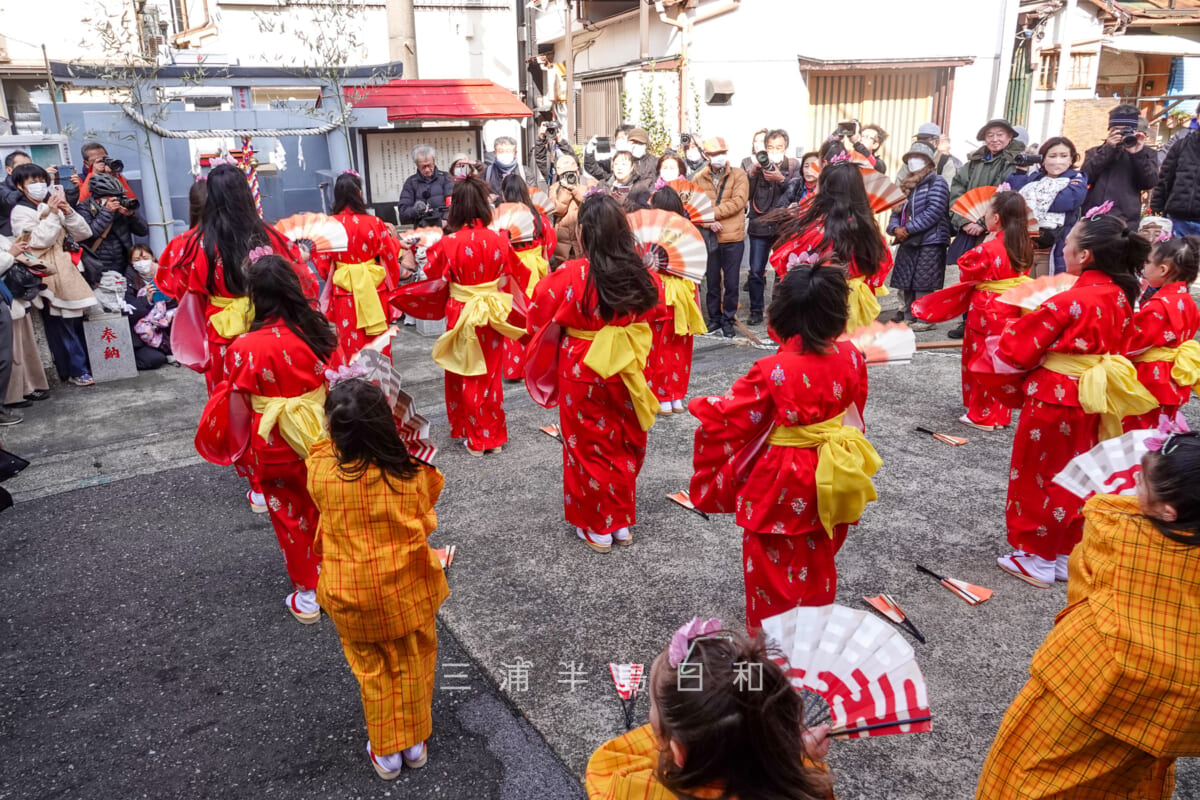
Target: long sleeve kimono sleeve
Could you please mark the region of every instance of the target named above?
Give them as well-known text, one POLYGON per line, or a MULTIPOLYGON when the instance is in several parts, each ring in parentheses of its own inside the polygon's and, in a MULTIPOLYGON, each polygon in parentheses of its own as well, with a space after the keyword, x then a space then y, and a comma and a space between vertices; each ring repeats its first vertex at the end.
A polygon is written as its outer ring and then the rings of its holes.
POLYGON ((1057 339, 1071 318, 1061 313, 1056 309, 1044 306, 1034 312, 1015 321, 1000 335, 996 350, 996 356, 1011 367, 1023 371, 1032 370, 1040 364, 1049 348, 1057 339))

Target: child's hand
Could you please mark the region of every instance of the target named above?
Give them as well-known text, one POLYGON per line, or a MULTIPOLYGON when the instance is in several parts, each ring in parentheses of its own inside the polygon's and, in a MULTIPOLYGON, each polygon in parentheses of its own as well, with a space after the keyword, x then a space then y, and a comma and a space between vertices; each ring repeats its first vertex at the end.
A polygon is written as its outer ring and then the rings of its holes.
POLYGON ((804 746, 806 755, 810 760, 823 762, 827 760, 832 740, 829 735, 831 728, 829 724, 822 724, 813 728, 806 729, 802 733, 802 742, 804 746))

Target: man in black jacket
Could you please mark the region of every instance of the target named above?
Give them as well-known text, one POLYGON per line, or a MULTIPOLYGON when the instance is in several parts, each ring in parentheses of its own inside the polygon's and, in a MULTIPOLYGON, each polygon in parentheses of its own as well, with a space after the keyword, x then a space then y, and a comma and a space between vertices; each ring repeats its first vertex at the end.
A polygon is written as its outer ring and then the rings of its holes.
POLYGON ((1146 134, 1138 128, 1142 125, 1137 107, 1130 105, 1120 105, 1109 111, 1109 135, 1104 143, 1087 151, 1081 171, 1086 174, 1091 185, 1081 209, 1086 211, 1107 201, 1113 201, 1112 213, 1122 218, 1131 227, 1136 228, 1141 214, 1141 192, 1155 187, 1158 182, 1158 168, 1157 151, 1145 145, 1146 134))
POLYGON ((130 255, 133 245, 133 236, 145 236, 149 233, 147 224, 135 211, 137 201, 128 197, 122 185, 113 174, 92 174, 89 179, 90 196, 76 207, 77 211, 90 226, 93 236, 85 242, 79 243, 85 248, 81 262, 89 284, 95 287, 104 271, 113 271, 128 279, 127 272, 131 264, 130 255))
POLYGON ((1171 148, 1161 170, 1160 180, 1151 197, 1150 208, 1154 213, 1168 216, 1173 222, 1174 236, 1200 235, 1200 131, 1193 130, 1190 134, 1177 141, 1171 148))
POLYGON ((439 226, 444 222, 448 213, 448 201, 453 189, 453 181, 449 174, 436 167, 436 150, 430 145, 419 145, 411 152, 417 171, 406 179, 398 201, 399 222, 410 223, 418 227, 439 226))
POLYGON ((769 130, 764 139, 767 164, 763 165, 756 154, 750 159, 748 216, 749 270, 747 284, 750 306, 748 324, 755 325, 762 323, 765 305, 764 298, 766 281, 765 272, 770 249, 776 237, 776 223, 763 222, 760 218, 772 211, 788 204, 788 185, 791 180, 800 177, 800 161, 786 156, 789 144, 788 133, 781 129, 769 130))
POLYGON ((574 159, 575 152, 560 124, 554 120, 540 122, 533 150, 533 161, 542 177, 548 186, 559 179, 553 168, 560 156, 567 155, 574 159))

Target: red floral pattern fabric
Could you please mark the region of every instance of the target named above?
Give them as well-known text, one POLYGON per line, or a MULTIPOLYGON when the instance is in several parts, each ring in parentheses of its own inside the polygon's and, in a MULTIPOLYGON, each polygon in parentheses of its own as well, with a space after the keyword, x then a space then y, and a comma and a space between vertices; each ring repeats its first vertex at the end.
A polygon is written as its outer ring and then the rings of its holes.
MULTIPOLYGON (((348 234, 348 245, 346 251, 315 254, 314 262, 323 281, 329 281, 337 263, 357 264, 374 261, 384 266, 387 275, 378 288, 379 298, 389 322, 394 321, 399 314, 389 303, 389 298, 398 285, 400 273, 399 257, 399 242, 391 236, 384 222, 371 214, 357 214, 346 212, 332 217, 342 223, 348 234)), ((325 314, 336 327, 340 346, 346 358, 350 358, 370 342, 373 337, 357 326, 357 313, 352 291, 330 284, 326 289, 329 294, 329 304, 325 314)))
MULTIPOLYGON (((1133 330, 1128 345, 1128 353, 1132 358, 1152 347, 1175 348, 1195 337, 1200 325, 1200 312, 1185 283, 1175 282, 1163 286, 1137 310, 1133 320, 1133 330)), ((1122 421, 1126 431, 1156 427, 1159 414, 1174 415, 1188 400, 1192 391, 1191 387, 1178 385, 1171 377, 1172 362, 1164 361, 1135 362, 1139 380, 1160 402, 1160 408, 1142 415, 1127 417, 1122 421)))
MULTIPOLYGON (((987 337, 1001 334, 1008 323, 1020 317, 1020 308, 999 301, 999 293, 975 289, 971 294, 963 340, 961 370, 963 403, 966 408, 968 418, 977 423, 1003 426, 1011 424, 1011 410, 990 393, 968 368, 969 363, 981 354, 987 337)), ((1002 238, 994 238, 980 245, 963 255, 957 262, 960 273, 960 281, 988 281, 1009 279, 1025 274, 1015 270, 1011 264, 1002 238)))

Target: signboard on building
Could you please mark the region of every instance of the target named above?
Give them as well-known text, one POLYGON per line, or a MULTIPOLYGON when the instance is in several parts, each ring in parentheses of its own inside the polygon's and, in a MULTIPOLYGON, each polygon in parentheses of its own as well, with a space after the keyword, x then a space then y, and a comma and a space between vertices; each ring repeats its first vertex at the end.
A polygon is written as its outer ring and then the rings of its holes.
POLYGON ((407 131, 363 132, 364 144, 367 200, 373 204, 395 204, 406 179, 416 172, 412 156, 413 148, 423 143, 436 149, 438 169, 447 170, 457 154, 464 153, 476 160, 481 158, 480 141, 481 129, 477 127, 467 128, 455 127, 451 128, 425 128, 407 131))

